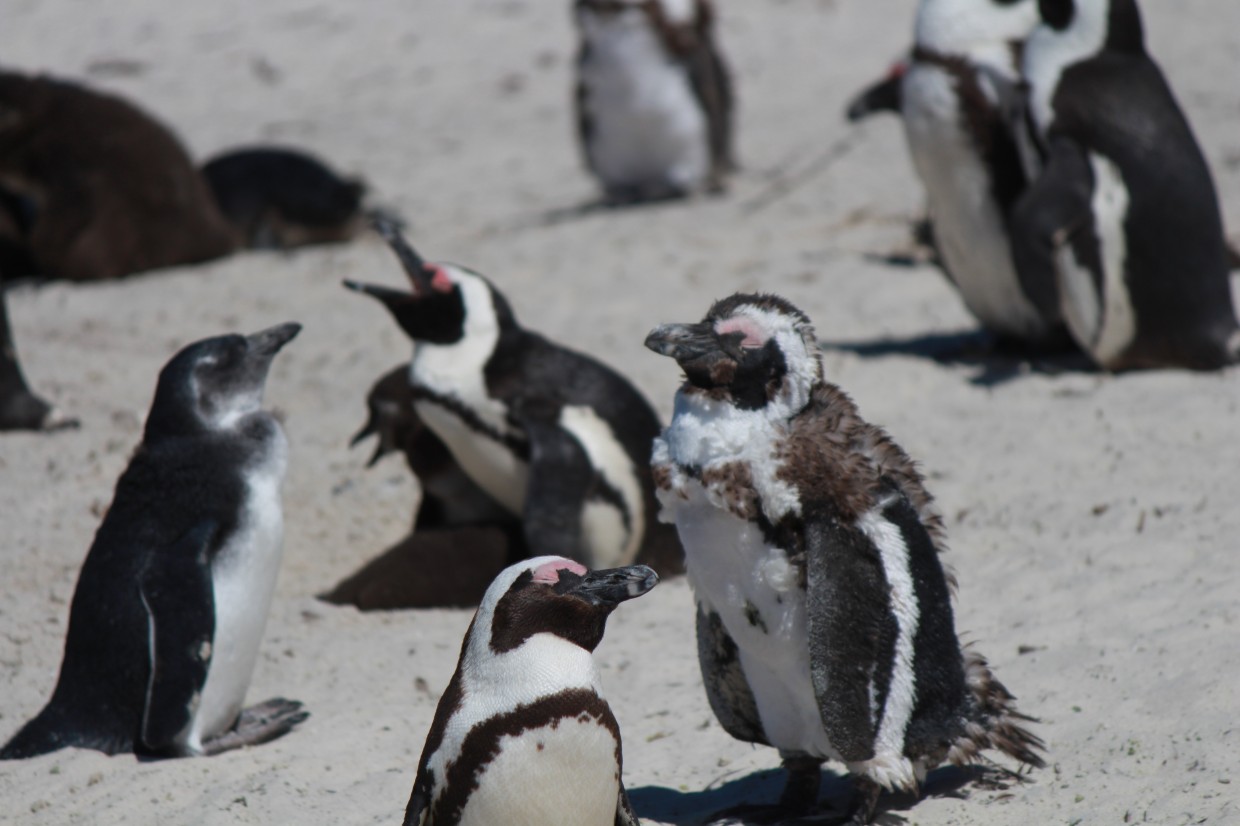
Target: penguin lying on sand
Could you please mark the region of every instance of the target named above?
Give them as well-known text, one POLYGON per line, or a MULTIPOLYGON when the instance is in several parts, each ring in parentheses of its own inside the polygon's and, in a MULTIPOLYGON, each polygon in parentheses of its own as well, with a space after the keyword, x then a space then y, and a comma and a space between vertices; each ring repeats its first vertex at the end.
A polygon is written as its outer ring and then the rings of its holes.
POLYGON ((1063 346, 1069 343, 1057 315, 1044 316, 1025 291, 1016 271, 1007 226, 1011 211, 1037 169, 1037 147, 1027 119, 1019 56, 1025 39, 1038 23, 1036 0, 922 0, 917 9, 914 47, 907 61, 898 65, 885 80, 857 96, 848 111, 850 119, 857 120, 875 111, 890 109, 900 114, 914 167, 925 188, 939 262, 973 315, 1000 340, 1027 347, 1063 346))
POLYGON ((504 569, 487 591, 463 642, 458 667, 441 699, 427 738, 404 819, 405 826, 638 826, 622 784, 622 756, 619 726, 601 692, 600 677, 591 654, 603 638, 606 620, 620 602, 645 594, 659 581, 656 573, 645 565, 593 572, 568 559, 544 555, 504 569))
POLYGON ((421 494, 411 533, 320 597, 333 604, 350 604, 364 610, 477 605, 493 579, 506 566, 529 556, 520 518, 507 511, 469 479, 437 436, 418 417, 414 410, 407 362, 384 374, 368 394, 369 420, 352 441, 354 445, 373 434, 378 442, 367 466, 372 466, 388 453, 400 451, 419 482, 421 494))
POLYGON ((736 295, 715 303, 701 323, 661 325, 646 338, 648 348, 677 360, 687 378, 676 395, 674 420, 654 446, 653 465, 664 519, 675 522, 686 554, 687 574, 696 596, 699 657, 709 701, 721 725, 736 739, 778 747, 789 775, 779 810, 802 814, 816 803, 822 761, 845 762, 858 789, 852 822, 871 823, 882 789, 916 792, 927 771, 944 761, 966 765, 983 749, 998 749, 1023 764, 1041 766, 1042 742, 1022 725, 1027 721, 978 653, 962 649, 954 629, 951 596, 954 581, 940 563, 943 526, 913 462, 882 430, 863 421, 848 396, 824 380, 815 335, 805 314, 776 295, 736 295))
POLYGON ((582 41, 577 63, 578 85, 576 103, 580 138, 588 167, 600 181, 608 203, 624 204, 680 197, 701 189, 720 190, 725 175, 735 167, 732 151, 732 92, 729 74, 714 41, 714 10, 709 0, 575 0, 575 17, 582 41))
POLYGON ((117 484, 116 493, 82 567, 72 603, 60 676, 49 704, 0 750, 0 759, 25 758, 68 747, 171 756, 210 754, 279 737, 308 716, 297 703, 277 698, 243 711, 242 705, 256 661, 282 553, 283 522, 280 492, 287 464, 287 440, 277 419, 260 405, 272 357, 301 329, 291 322, 249 336, 231 335, 203 340, 181 350, 161 371, 143 440, 117 484))
POLYGON ((389 222, 377 221, 376 226, 400 258, 414 290, 410 292, 346 281, 346 286, 382 301, 417 346, 408 372, 415 413, 443 444, 470 480, 511 514, 521 517, 528 548, 551 551, 598 568, 645 561, 662 574, 683 570, 673 534, 654 520, 655 500, 648 466, 650 446, 660 427, 652 407, 624 377, 595 360, 559 346, 519 326, 505 297, 481 275, 453 265, 424 263, 389 222))
POLYGON ((1042 23, 1027 41, 1023 70, 1030 87, 1031 110, 1047 153, 1044 170, 1015 207, 1010 224, 1017 267, 1024 289, 1046 317, 1061 317, 1078 345, 1101 367, 1108 370, 1168 367, 1215 369, 1235 362, 1240 352, 1240 332, 1232 305, 1227 248, 1216 191, 1204 156, 1166 80, 1145 49, 1141 16, 1134 0, 1038 0, 1042 23))

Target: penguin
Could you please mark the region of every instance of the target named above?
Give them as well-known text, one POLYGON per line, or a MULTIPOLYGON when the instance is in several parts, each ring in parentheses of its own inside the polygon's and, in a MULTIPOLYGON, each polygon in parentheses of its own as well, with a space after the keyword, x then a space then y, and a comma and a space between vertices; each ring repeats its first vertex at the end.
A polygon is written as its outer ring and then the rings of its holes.
POLYGON ((1069 343, 1057 314, 1045 315, 1025 292, 1015 267, 1007 225, 1012 209, 1038 167, 1037 147, 1026 113, 1020 61, 1023 43, 1038 22, 1037 0, 922 0, 917 9, 914 47, 907 59, 895 65, 886 79, 860 94, 849 107, 849 118, 855 121, 875 111, 892 110, 900 114, 911 158, 924 187, 939 263, 971 313, 998 341, 1022 350, 1055 349, 1069 343))
POLYGON ((467 476, 444 444, 415 414, 407 362, 388 371, 375 383, 367 397, 368 421, 352 440, 353 446, 373 435, 378 441, 367 467, 393 452, 401 452, 422 489, 411 532, 319 598, 336 605, 353 605, 364 611, 408 608, 476 606, 495 577, 508 565, 529 557, 520 518, 506 510, 467 476))
POLYGON ((15 346, 10 323, 5 289, 0 284, 0 431, 21 430, 50 431, 78 426, 78 421, 63 414, 31 390, 24 376, 15 346))
POLYGON ((602 639, 607 618, 620 602, 643 595, 659 580, 653 569, 640 565, 592 572, 573 560, 542 555, 506 568, 491 584, 466 634, 456 671, 441 698, 424 746, 404 820, 405 826, 480 826, 503 823, 513 826, 638 826, 622 783, 622 750, 619 726, 601 691, 601 680, 592 653, 602 639))
POLYGON ((1145 50, 1142 18, 1134 0, 1039 0, 1041 23, 1027 41, 1023 65, 1030 92, 1030 109, 1046 154, 1045 168, 1014 206, 1011 224, 1016 266, 1024 288, 1046 316, 1059 315, 1082 350, 1104 371, 1176 367, 1210 371, 1235 362, 1240 349, 1240 333, 1232 306, 1228 254, 1216 190, 1203 153, 1163 74, 1145 50))
POLYGON ((578 57, 576 107, 579 137, 587 165, 603 187, 605 203, 622 205, 682 197, 695 191, 721 191, 727 174, 734 169, 732 128, 734 101, 729 71, 714 40, 714 8, 709 0, 575 0, 575 18, 581 41, 578 57))
POLYGON ((229 335, 202 340, 184 348, 162 368, 141 443, 118 481, 114 498, 83 564, 73 598, 59 678, 49 703, 0 750, 0 759, 26 758, 69 747, 162 756, 206 755, 279 737, 308 716, 296 702, 276 698, 243 711, 242 704, 257 658, 282 552, 283 521, 280 495, 289 447, 278 419, 260 406, 272 357, 301 330, 297 323, 286 323, 249 336, 229 335))
POLYGON ((286 249, 304 245, 347 241, 356 236, 366 225, 362 202, 367 186, 360 180, 341 178, 320 160, 301 150, 275 146, 256 146, 227 150, 202 165, 201 172, 224 216, 233 224, 248 248, 286 249))
POLYGON ((398 256, 412 284, 413 293, 346 280, 345 287, 380 299, 416 346, 408 374, 415 414, 446 447, 469 480, 522 522, 527 546, 577 560, 591 567, 614 567, 638 561, 650 564, 662 575, 682 570, 673 534, 654 520, 655 505, 648 451, 661 426, 652 406, 626 378, 598 361, 558 345, 520 326, 506 298, 483 276, 453 264, 425 264, 392 223, 379 219, 374 225, 398 256))
POLYGON ((169 128, 124 99, 54 78, 0 71, 0 187, 26 208, 25 252, 41 276, 77 281, 111 279, 145 270, 209 260, 230 254, 237 246, 233 231, 218 210, 204 182, 178 138, 169 128))
POLYGON ((857 790, 850 815, 854 823, 872 823, 881 790, 916 791, 929 770, 944 761, 962 766, 986 749, 997 749, 1027 766, 1041 767, 1043 745, 980 654, 962 647, 955 632, 951 599, 955 580, 938 559, 945 542, 941 519, 911 459, 883 430, 864 421, 845 392, 825 381, 811 320, 790 302, 775 295, 737 294, 716 302, 700 324, 664 324, 648 334, 646 347, 676 360, 685 373, 671 424, 656 441, 651 459, 664 519, 676 524, 686 556, 687 576, 696 597, 699 658, 710 705, 724 729, 740 740, 778 747, 789 774, 778 812, 796 815, 810 811, 817 799, 820 763, 830 759, 846 764, 857 790))

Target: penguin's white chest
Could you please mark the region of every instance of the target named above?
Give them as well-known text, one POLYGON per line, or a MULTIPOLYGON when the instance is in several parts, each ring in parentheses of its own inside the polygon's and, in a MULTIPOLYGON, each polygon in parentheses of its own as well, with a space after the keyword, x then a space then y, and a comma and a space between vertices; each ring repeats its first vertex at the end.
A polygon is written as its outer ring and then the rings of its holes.
POLYGON ((265 627, 282 555, 283 529, 281 490, 287 462, 287 443, 282 431, 270 448, 271 452, 262 465, 252 469, 248 479, 247 497, 240 511, 237 529, 216 555, 212 565, 212 578, 215 614, 215 628, 207 677, 202 689, 200 701, 189 730, 185 748, 191 752, 199 751, 203 741, 230 729, 239 714, 252 677, 265 627))
POLYGON ((552 725, 525 729, 517 735, 501 737, 497 754, 476 778, 476 786, 463 809, 459 823, 463 826, 494 826, 499 823, 514 826, 614 826, 620 786, 620 770, 616 759, 618 744, 609 730, 589 716, 560 719, 552 725))
POLYGON ((814 692, 810 670, 804 590, 799 586, 797 573, 782 550, 767 543, 757 525, 712 504, 698 482, 687 482, 681 490, 689 497, 676 505, 675 522, 685 551, 688 577, 698 599, 717 613, 739 649, 742 667, 754 697, 767 740, 778 748, 827 757, 838 757, 826 736, 814 692))
POLYGON ((580 67, 580 80, 585 90, 584 106, 592 127, 587 150, 595 170, 605 183, 616 185, 669 184, 686 190, 700 185, 710 171, 708 128, 705 114, 693 91, 685 67, 669 59, 657 35, 643 17, 642 24, 599 26, 587 36, 588 52, 580 67))
POLYGON ((481 488, 510 512, 519 515, 523 512, 528 482, 529 464, 519 457, 512 448, 496 437, 509 433, 509 428, 502 416, 502 406, 482 393, 471 393, 462 398, 456 395, 453 399, 475 416, 468 419, 449 407, 434 401, 417 401, 414 406, 418 415, 445 444, 465 473, 481 488))
POLYGON ((1023 294, 1014 265, 1001 209, 993 193, 993 179, 973 137, 967 131, 955 79, 941 67, 915 63, 904 79, 902 117, 912 160, 926 190, 937 246, 967 307, 986 327, 994 331, 1023 338, 1035 337, 1045 326, 1033 304, 1023 294))

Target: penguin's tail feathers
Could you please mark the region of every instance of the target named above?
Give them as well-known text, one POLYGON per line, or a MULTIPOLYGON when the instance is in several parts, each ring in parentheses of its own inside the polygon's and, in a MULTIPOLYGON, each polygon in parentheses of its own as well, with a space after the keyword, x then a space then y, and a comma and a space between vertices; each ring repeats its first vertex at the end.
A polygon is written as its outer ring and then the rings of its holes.
POLYGON ((967 688, 973 699, 973 712, 965 724, 965 731, 950 747, 947 758, 953 765, 962 766, 973 763, 981 751, 994 748, 1030 768, 1042 768, 1046 765, 1042 755, 1046 750, 1045 743, 1026 726, 1040 721, 1016 710, 1014 696, 993 676, 985 657, 967 647, 964 652, 967 688))

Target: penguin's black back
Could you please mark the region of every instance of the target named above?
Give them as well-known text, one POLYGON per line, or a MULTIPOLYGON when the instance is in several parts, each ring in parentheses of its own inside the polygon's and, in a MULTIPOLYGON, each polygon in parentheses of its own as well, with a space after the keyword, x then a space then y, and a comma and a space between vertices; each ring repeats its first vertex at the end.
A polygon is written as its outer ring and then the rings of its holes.
MULTIPOLYGON (((1118 167, 1130 198, 1125 226, 1128 282, 1141 340, 1165 350, 1198 346, 1192 342, 1223 340, 1237 326, 1231 308, 1226 244, 1217 193, 1206 160, 1187 120, 1158 66, 1142 51, 1109 49, 1065 69, 1052 99, 1054 118, 1047 136, 1066 135, 1088 151, 1104 156, 1118 167), (1191 328, 1202 335, 1185 342, 1185 319, 1192 319, 1191 328)), ((1184 363, 1199 363, 1211 354, 1182 352, 1184 363)))
MULTIPOLYGON (((220 547, 235 527, 244 492, 243 466, 274 424, 258 417, 238 435, 208 433, 151 439, 139 448, 117 483, 114 498, 83 564, 73 599, 60 674, 51 701, 0 752, 0 759, 24 758, 71 746, 97 749, 110 754, 143 750, 140 737, 150 669, 148 617, 139 588, 144 572, 190 532, 206 523, 216 524, 212 549, 220 547)), ((204 611, 204 606, 190 603, 184 607, 187 612, 204 611)))

